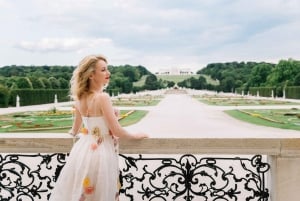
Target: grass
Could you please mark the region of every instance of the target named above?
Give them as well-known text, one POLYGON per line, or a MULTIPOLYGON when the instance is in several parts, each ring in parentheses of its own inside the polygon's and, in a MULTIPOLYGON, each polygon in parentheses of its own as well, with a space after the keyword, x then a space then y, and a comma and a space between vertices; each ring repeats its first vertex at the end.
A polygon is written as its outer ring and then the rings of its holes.
POLYGON ((233 97, 223 96, 225 97, 219 96, 194 96, 194 98, 204 103, 209 105, 224 106, 238 106, 257 105, 299 105, 299 103, 291 102, 287 101, 283 101, 268 99, 257 99, 242 97, 233 97))
POLYGON ((134 99, 130 98, 120 98, 113 100, 113 104, 116 106, 135 106, 133 107, 140 106, 152 106, 157 105, 160 101, 162 99, 154 99, 151 97, 147 97, 149 98, 143 98, 139 99, 135 98, 134 99))
MULTIPOLYGON (((141 110, 137 110, 135 111, 131 114, 125 118, 124 118, 120 120, 120 124, 123 126, 128 126, 136 123, 142 119, 148 112, 148 111, 141 110)), ((122 115, 122 112, 126 112, 127 111, 122 111, 121 113, 122 115)))
MULTIPOLYGON (((66 133, 71 127, 73 122, 71 113, 67 115, 66 114, 62 115, 56 115, 55 117, 49 118, 49 116, 41 116, 36 112, 30 112, 25 115, 22 113, 13 114, 0 116, 0 133, 18 132, 23 133, 29 132, 32 133, 50 133, 48 132, 57 133, 66 133), (15 118, 14 116, 22 116, 22 118, 18 117, 15 118)), ((147 113, 147 111, 137 110, 132 113, 119 121, 122 126, 128 126, 136 123, 142 119, 147 113)), ((124 115, 130 111, 127 110, 121 110, 119 115, 124 115)))
MULTIPOLYGON (((58 111, 52 109, 48 111, 36 112, 29 112, 10 114, 0 116, 0 133, 11 132, 17 132, 24 133, 28 132, 33 133, 43 133, 47 132, 60 133, 66 133, 70 129, 72 125, 73 119, 71 111, 58 111)), ((161 100, 148 97, 138 97, 140 98, 121 99, 116 101, 113 105, 120 106, 152 106, 157 104, 161 100)), ((120 114, 126 117, 120 120, 120 124, 123 126, 127 126, 135 123, 142 119, 147 113, 147 111, 138 110, 129 115, 125 115, 130 111, 124 110, 120 110, 120 114)))
POLYGON ((142 76, 140 80, 136 82, 133 83, 133 86, 140 87, 142 87, 144 85, 147 75, 143 75, 145 76, 142 76))
POLYGON ((237 119, 250 123, 258 125, 272 127, 284 129, 299 130, 300 132, 300 111, 294 110, 295 109, 291 109, 287 110, 246 110, 242 111, 238 110, 229 110, 224 112, 237 119))
POLYGON ((55 111, 57 112, 49 111, 43 112, 28 112, 3 115, 0 116, 0 132, 37 132, 35 131, 42 132, 46 132, 53 131, 53 128, 57 128, 54 130, 63 130, 70 129, 72 122, 72 113, 69 111, 55 111))
MULTIPOLYGON (((225 113, 237 119, 250 123, 258 125, 279 128, 283 129, 300 130, 300 111, 296 108, 291 108, 289 109, 264 109, 232 110, 226 110, 225 113)), ((299 103, 278 100, 266 99, 262 99, 250 98, 238 96, 230 96, 219 94, 209 95, 195 96, 193 97, 202 102, 210 105, 221 106, 246 106, 269 105, 299 105, 299 103)))

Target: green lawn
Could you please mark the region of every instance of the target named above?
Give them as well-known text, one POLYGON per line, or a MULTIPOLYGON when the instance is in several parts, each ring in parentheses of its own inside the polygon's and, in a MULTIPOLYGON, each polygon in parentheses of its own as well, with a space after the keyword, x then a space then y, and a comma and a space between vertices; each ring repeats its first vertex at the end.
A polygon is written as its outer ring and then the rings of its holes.
MULTIPOLYGON (((47 133, 51 132, 56 133, 66 133, 71 128, 73 120, 71 113, 64 113, 60 115, 41 115, 41 112, 28 112, 24 113, 20 113, 5 115, 0 115, 0 133, 17 132, 24 133, 28 132, 33 133, 47 133)), ((120 124, 123 126, 128 126, 137 122, 143 118, 147 113, 147 111, 138 110, 131 113, 131 114, 120 120, 120 124)), ((119 115, 124 115, 130 111, 127 110, 121 110, 119 115)))
POLYGON ((195 96, 193 97, 202 102, 210 105, 223 106, 238 106, 257 105, 299 105, 299 103, 291 102, 287 101, 283 101, 268 99, 256 99, 244 97, 237 97, 231 96, 233 97, 225 96, 195 96))
POLYGON ((57 130, 66 130, 70 129, 73 120, 71 111, 46 111, 44 112, 28 112, 3 115, 0 116, 0 132, 37 132, 35 131, 42 132, 47 132, 52 131, 54 127, 56 131, 57 130))
POLYGON ((300 111, 296 109, 290 108, 292 109, 290 109, 262 110, 230 110, 224 112, 237 119, 254 124, 259 125, 278 128, 285 129, 299 130, 300 132, 300 111))
MULTIPOLYGON (((248 122, 253 124, 265 126, 285 129, 300 130, 300 113, 299 109, 295 108, 288 109, 272 109, 234 110, 226 110, 225 113, 237 119, 248 122)), ((209 95, 195 96, 193 97, 202 102, 210 105, 221 106, 245 106, 268 105, 299 105, 299 103, 291 102, 287 101, 283 101, 268 99, 259 99, 251 98, 236 96, 228 96, 217 94, 213 95, 209 95)))
MULTIPOLYGON (((123 126, 128 126, 136 123, 142 119, 148 112, 148 111, 141 110, 137 110, 135 111, 125 118, 124 118, 120 120, 120 124, 123 126)), ((121 114, 128 112, 129 111, 122 111, 121 114)))
MULTIPOLYGON (((48 110, 50 111, 34 112, 27 112, 11 114, 4 115, 0 115, 0 133, 13 132, 23 132, 38 133, 49 132, 66 133, 70 129, 72 125, 73 119, 71 111, 64 111, 48 110)), ((115 101, 114 105, 119 106, 152 106, 157 104, 161 99, 154 99, 151 97, 124 99, 120 99, 115 101)), ((147 113, 147 111, 137 110, 132 113, 119 121, 122 126, 127 126, 135 123, 142 119, 147 113)), ((121 110, 119 115, 124 115, 130 111, 125 110, 121 110)))
POLYGON ((135 106, 133 107, 140 106, 153 106, 158 104, 161 100, 162 99, 154 98, 149 96, 148 98, 146 97, 138 99, 139 98, 120 98, 113 100, 113 104, 116 106, 135 106))

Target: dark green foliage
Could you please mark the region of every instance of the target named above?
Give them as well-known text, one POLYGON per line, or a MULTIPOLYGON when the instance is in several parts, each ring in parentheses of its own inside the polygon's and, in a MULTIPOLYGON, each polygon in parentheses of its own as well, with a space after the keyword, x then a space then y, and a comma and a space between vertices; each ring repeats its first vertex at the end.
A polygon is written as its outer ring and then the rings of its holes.
POLYGON ((207 82, 205 77, 201 76, 200 75, 198 79, 194 77, 191 77, 178 83, 179 88, 180 87, 183 87, 195 89, 206 89, 207 87, 207 82))
POLYGON ((299 86, 297 87, 287 87, 286 90, 286 97, 291 97, 295 99, 300 99, 300 88, 299 86))
POLYGON ((218 79, 221 85, 214 89, 226 92, 231 92, 237 89, 240 91, 244 90, 246 93, 250 87, 265 87, 276 88, 275 92, 278 96, 282 95, 282 91, 285 87, 292 86, 300 86, 300 61, 289 59, 287 60, 281 60, 278 64, 274 64, 263 62, 246 62, 248 63, 242 62, 215 63, 209 64, 204 68, 198 71, 197 74, 203 74, 211 76, 214 79, 218 79))
POLYGON ((70 100, 69 95, 69 90, 67 89, 18 89, 14 90, 11 90, 10 98, 9 101, 9 105, 14 106, 16 106, 16 99, 17 95, 19 96, 20 100, 20 106, 33 105, 39 104, 54 103, 55 97, 56 94, 57 96, 58 102, 65 102, 70 100))
POLYGON ((151 74, 146 77, 144 89, 149 90, 156 90, 160 88, 160 83, 157 78, 154 74, 151 74))
MULTIPOLYGON (((59 101, 69 101, 68 93, 70 87, 69 84, 73 72, 75 68, 74 66, 17 66, 7 66, 0 68, 0 83, 4 89, 0 96, 6 96, 0 100, 7 105, 15 106, 16 102, 16 95, 19 95, 22 106, 29 105, 47 103, 54 103, 54 95, 57 94, 59 101)), ((106 90, 112 95, 116 95, 120 93, 127 93, 136 92, 144 89, 144 87, 138 88, 133 88, 133 82, 140 80, 142 76, 151 74, 144 66, 134 66, 126 65, 124 66, 109 66, 109 70, 111 71, 111 78, 109 86, 106 90)))
POLYGON ((9 90, 5 87, 2 85, 0 85, 0 108, 2 107, 6 107, 8 106, 9 96, 9 90))

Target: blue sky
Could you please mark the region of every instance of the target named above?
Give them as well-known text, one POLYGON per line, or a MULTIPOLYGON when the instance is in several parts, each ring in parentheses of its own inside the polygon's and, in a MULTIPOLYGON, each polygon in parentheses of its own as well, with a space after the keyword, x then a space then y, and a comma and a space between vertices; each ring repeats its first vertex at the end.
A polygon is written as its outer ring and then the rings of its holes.
POLYGON ((197 70, 212 62, 249 61, 264 61, 276 63, 281 59, 300 59, 300 0, 294 0, 156 0, 39 0, 0 0, 0 22, 1 26, 0 49, 0 66, 9 65, 77 65, 81 58, 88 54, 103 54, 107 56, 110 64, 115 65, 129 64, 134 65, 143 65, 153 72, 163 68, 179 67, 197 70))

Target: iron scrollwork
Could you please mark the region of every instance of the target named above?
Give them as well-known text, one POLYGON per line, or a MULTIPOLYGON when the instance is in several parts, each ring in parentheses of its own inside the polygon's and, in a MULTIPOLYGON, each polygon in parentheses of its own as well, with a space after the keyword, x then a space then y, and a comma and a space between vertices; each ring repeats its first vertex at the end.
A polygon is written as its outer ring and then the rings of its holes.
POLYGON ((20 154, 0 154, 0 201, 13 201, 11 200, 19 201, 29 201, 48 200, 50 196, 51 191, 58 176, 60 172, 66 161, 67 154, 32 154, 28 155, 20 154))
POLYGON ((160 201, 174 200, 197 201, 201 200, 210 201, 235 201, 239 200, 246 201, 254 200, 261 201, 267 201, 269 196, 269 191, 266 187, 265 180, 265 175, 270 168, 269 164, 262 162, 262 155, 256 155, 251 158, 242 158, 238 157, 232 158, 220 158, 206 157, 198 159, 193 155, 187 154, 182 156, 178 159, 172 158, 145 158, 140 155, 137 157, 127 156, 120 154, 123 163, 123 167, 120 172, 120 178, 122 187, 120 191, 122 200, 139 200, 160 201))
MULTIPOLYGON (((170 200, 179 201, 183 200, 188 201, 198 201, 202 200, 211 201, 250 201, 254 200, 261 201, 268 201, 269 193, 265 183, 265 175, 270 168, 269 164, 263 162, 261 155, 256 155, 251 158, 241 158, 237 157, 231 158, 205 157, 201 158, 188 154, 171 158, 158 158, 144 157, 140 155, 133 156, 120 154, 120 184, 121 182, 120 197, 123 200, 130 200, 165 201, 170 200)), ((49 199, 52 190, 59 175, 61 170, 65 164, 68 154, 54 154, 0 154, 0 201, 44 201, 49 199)))

